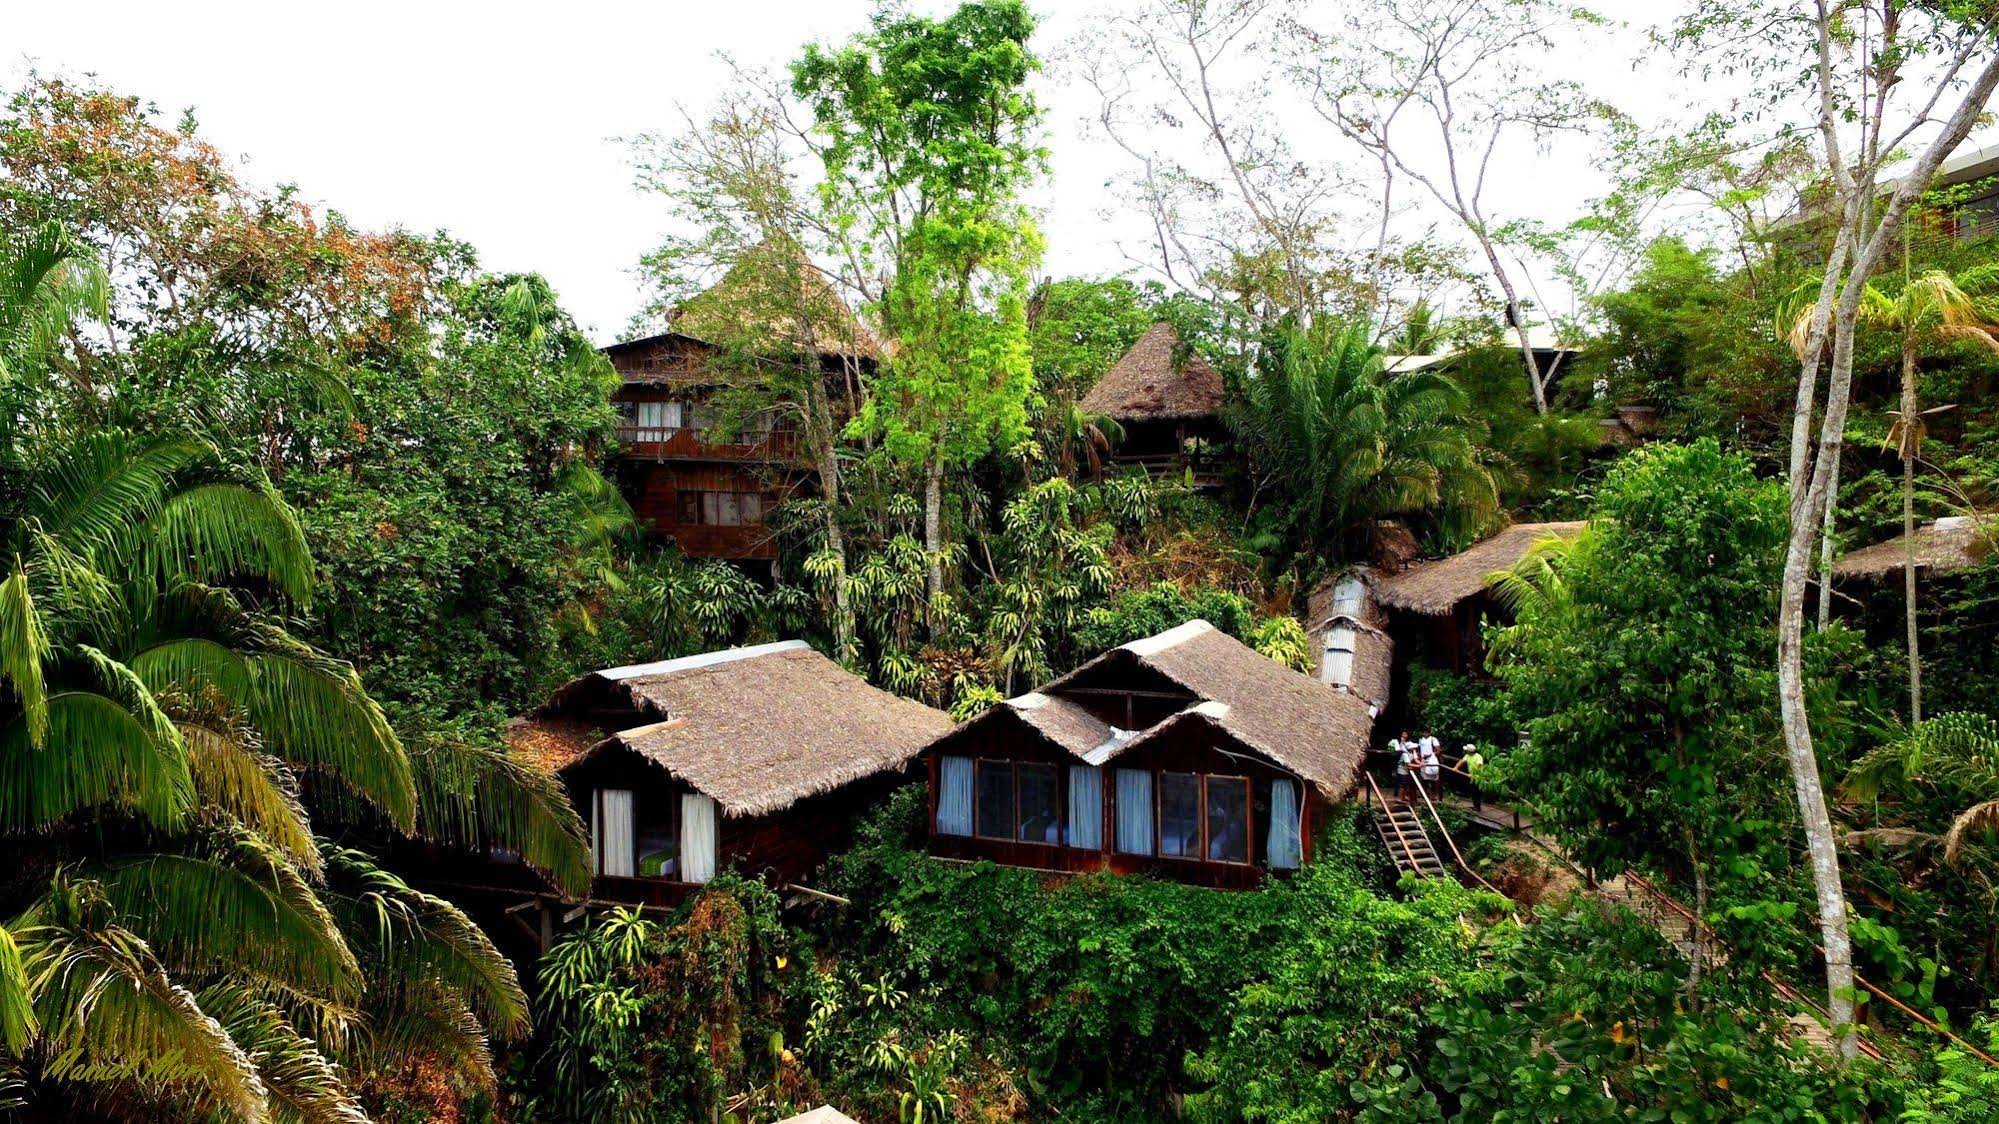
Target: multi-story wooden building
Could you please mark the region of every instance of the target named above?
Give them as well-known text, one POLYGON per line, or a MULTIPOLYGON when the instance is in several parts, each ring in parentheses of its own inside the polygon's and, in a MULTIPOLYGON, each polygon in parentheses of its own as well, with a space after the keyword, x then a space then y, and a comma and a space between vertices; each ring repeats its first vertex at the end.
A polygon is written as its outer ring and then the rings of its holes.
POLYGON ((809 454, 800 429, 798 404, 779 401, 763 412, 731 418, 726 429, 716 396, 724 389, 756 382, 760 371, 817 366, 825 378, 836 420, 843 420, 860 380, 879 359, 875 342, 811 266, 766 256, 751 257, 714 288, 689 301, 671 320, 672 330, 604 348, 623 384, 614 396, 622 452, 615 470, 622 489, 644 527, 694 557, 766 562, 776 558, 776 542, 765 520, 774 505, 815 484, 809 454), (803 274, 815 330, 802 330, 799 318, 771 317, 744 309, 770 305, 770 277, 803 274), (800 360, 798 351, 817 350, 815 359, 800 360))

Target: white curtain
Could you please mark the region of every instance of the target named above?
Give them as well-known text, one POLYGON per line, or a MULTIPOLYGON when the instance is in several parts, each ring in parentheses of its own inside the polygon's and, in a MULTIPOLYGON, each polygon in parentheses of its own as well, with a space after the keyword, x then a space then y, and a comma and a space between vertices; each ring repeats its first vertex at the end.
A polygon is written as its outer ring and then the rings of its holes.
POLYGON ((974 776, 973 762, 969 757, 946 756, 941 758, 939 791, 936 818, 936 829, 939 834, 967 836, 973 834, 974 776))
POLYGON ((694 883, 704 883, 714 878, 717 862, 717 814, 715 802, 709 796, 689 792, 681 797, 681 858, 682 880, 694 883))
POLYGON ((1116 848, 1120 853, 1137 854, 1152 854, 1154 849, 1152 774, 1147 770, 1117 769, 1116 774, 1116 848))
POLYGON ((1302 861, 1301 810, 1297 784, 1289 779, 1274 779, 1271 784, 1271 816, 1267 849, 1267 862, 1272 869, 1296 869, 1302 861))
POLYGON ((596 874, 629 878, 635 874, 634 850, 635 838, 633 793, 629 790, 599 789, 593 807, 592 843, 596 874))
POLYGON ((1069 766, 1068 845, 1080 849, 1101 850, 1104 818, 1102 772, 1100 767, 1088 765, 1069 766))

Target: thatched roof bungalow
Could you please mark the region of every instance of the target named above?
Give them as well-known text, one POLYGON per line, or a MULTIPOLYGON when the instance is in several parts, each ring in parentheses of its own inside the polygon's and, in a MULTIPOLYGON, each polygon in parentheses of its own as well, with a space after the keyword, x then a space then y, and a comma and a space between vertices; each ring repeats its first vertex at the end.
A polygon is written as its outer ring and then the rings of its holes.
POLYGON ((1066 871, 1141 871, 1218 886, 1253 887, 1271 870, 1289 870, 1308 860, 1312 827, 1331 805, 1352 793, 1370 736, 1372 718, 1364 702, 1275 663, 1202 620, 1112 649, 1035 691, 1001 703, 932 742, 922 753, 930 779, 931 846, 939 855, 1066 871))
MULTIPOLYGON (((1989 516, 1957 516, 1942 518, 1918 527, 1914 533, 1915 561, 1918 569, 1934 573, 1947 573, 1971 568, 1989 555, 1999 534, 1999 520, 1989 516)), ((1897 537, 1848 553, 1834 564, 1833 573, 1836 580, 1877 581, 1903 572, 1908 551, 1905 536, 1897 537)))
POLYGON ((1220 417, 1224 393, 1221 376, 1199 354, 1182 350, 1175 327, 1164 321, 1153 324, 1114 366, 1096 382, 1079 404, 1084 411, 1113 418, 1123 431, 1112 465, 1138 467, 1154 473, 1181 473, 1194 463, 1198 444, 1221 438, 1220 417))
POLYGON ((844 839, 852 818, 875 792, 891 786, 916 752, 952 725, 946 714, 873 687, 800 641, 786 641, 595 672, 567 683, 533 716, 516 724, 510 740, 555 767, 590 829, 597 896, 622 900, 668 900, 728 866, 789 882, 801 879, 844 839))
POLYGON ((1370 582, 1371 595, 1388 617, 1386 628, 1406 660, 1419 660, 1466 675, 1479 673, 1483 662, 1482 628, 1486 620, 1504 611, 1488 590, 1495 575, 1510 570, 1538 544, 1551 539, 1572 539, 1583 532, 1587 521, 1518 523, 1455 555, 1417 563, 1400 572, 1370 582))

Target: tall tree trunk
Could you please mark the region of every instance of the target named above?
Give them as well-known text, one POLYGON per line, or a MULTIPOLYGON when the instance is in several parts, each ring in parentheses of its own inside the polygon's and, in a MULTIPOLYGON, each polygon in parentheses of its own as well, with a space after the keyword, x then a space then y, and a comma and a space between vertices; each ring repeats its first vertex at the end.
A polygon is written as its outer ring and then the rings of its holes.
POLYGON ((1507 314, 1515 330, 1536 411, 1542 417, 1548 413, 1546 390, 1532 347, 1524 314, 1511 279, 1504 267, 1496 248, 1481 231, 1479 241, 1506 301, 1507 314))
MULTIPOLYGON (((1874 198, 1874 164, 1870 161, 1854 176, 1839 158, 1832 55, 1833 31, 1832 5, 1818 0, 1818 72, 1822 106, 1820 124, 1836 183, 1845 197, 1834 253, 1829 259, 1802 366, 1793 435, 1790 521, 1778 615, 1778 691, 1784 736, 1813 873, 1826 966, 1829 1016, 1838 1033, 1837 1050, 1842 1060, 1854 1057, 1852 952, 1836 848, 1805 703, 1802 657, 1803 605, 1810 572, 1812 549, 1828 497, 1832 459, 1838 455, 1851 390, 1853 334, 1865 285, 1887 247, 1886 233, 1896 229, 1945 157, 1967 137, 1999 83, 1999 56, 1987 60, 1940 132, 1897 182, 1878 220, 1871 220, 1865 239, 1860 238, 1862 205, 1874 198), (1812 459, 1806 449, 1828 302, 1850 247, 1852 263, 1833 317, 1833 351, 1818 455, 1812 459)), ((1873 134, 1879 137, 1878 101, 1873 134)))
POLYGON ((1836 449, 1830 465, 1831 474, 1821 531, 1818 574, 1819 578, 1816 628, 1821 632, 1828 627, 1833 593, 1832 574, 1834 559, 1834 535, 1837 509, 1841 451, 1836 449))
POLYGON ((1916 375, 1916 359, 1913 341, 1906 341, 1903 351, 1901 397, 1901 439, 1899 443, 1902 473, 1902 506, 1904 545, 1905 620, 1911 725, 1922 722, 1921 662, 1919 649, 1914 507, 1913 502, 1915 462, 1920 421, 1918 414, 1916 375))
MULTIPOLYGON (((926 590, 930 605, 934 606, 942 595, 944 583, 943 568, 942 496, 944 472, 944 464, 941 449, 934 449, 927 462, 924 495, 924 528, 927 571, 926 590)), ((926 616, 931 610, 926 606, 926 616)))

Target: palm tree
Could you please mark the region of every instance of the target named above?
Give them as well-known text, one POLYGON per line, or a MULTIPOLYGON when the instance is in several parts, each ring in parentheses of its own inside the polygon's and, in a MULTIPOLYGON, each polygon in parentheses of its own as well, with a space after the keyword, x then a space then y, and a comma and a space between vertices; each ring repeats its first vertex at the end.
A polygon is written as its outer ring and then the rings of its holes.
POLYGON ((1479 425, 1467 412, 1465 396, 1448 376, 1429 370, 1390 376, 1364 322, 1338 327, 1324 322, 1309 329, 1289 329, 1266 346, 1246 383, 1243 407, 1233 420, 1238 438, 1248 450, 1259 488, 1273 489, 1282 497, 1287 536, 1303 557, 1311 558, 1329 540, 1349 540, 1383 517, 1435 513, 1449 534, 1469 533, 1491 518, 1499 507, 1493 474, 1480 462, 1479 425))
POLYGON ((1902 465, 1902 508, 1905 551, 1904 579, 1906 636, 1912 725, 1922 721, 1921 665, 1918 640, 1915 545, 1914 476, 1925 433, 1925 413, 1918 404, 1917 359, 1924 349, 1944 344, 1969 341, 1999 353, 1999 307, 1967 294, 1965 286, 1978 287, 1999 275, 1992 267, 1981 267, 1957 279, 1942 270, 1928 270, 1910 280, 1890 298, 1869 286, 1865 295, 1864 315, 1870 324, 1894 331, 1899 337, 1901 356, 1900 402, 1888 440, 1896 446, 1902 465))
MULTIPOLYGON (((283 621, 311 603, 314 568, 295 516, 266 483, 232 474, 205 443, 101 429, 75 433, 42 418, 0 435, 9 486, 0 496, 0 842, 19 863, 0 875, 0 906, 19 911, 0 930, 0 1087, 12 1078, 39 1097, 147 1118, 362 1120, 339 1065, 367 1064, 387 1044, 416 1042, 490 1081, 485 1034, 520 1031, 524 1004, 511 970, 484 935, 453 908, 316 839, 299 791, 310 776, 390 825, 450 841, 476 835, 506 844, 569 886, 588 876, 580 826, 549 780, 492 750, 444 745, 409 754, 351 668, 289 635, 283 621)), ((3 340, 13 372, 53 355, 47 309, 29 314, 0 307, 0 325, 43 324, 3 340)), ((54 300, 45 285, 0 290, 0 302, 54 300)), ((0 277, 22 276, 29 249, 0 260, 0 277)))

